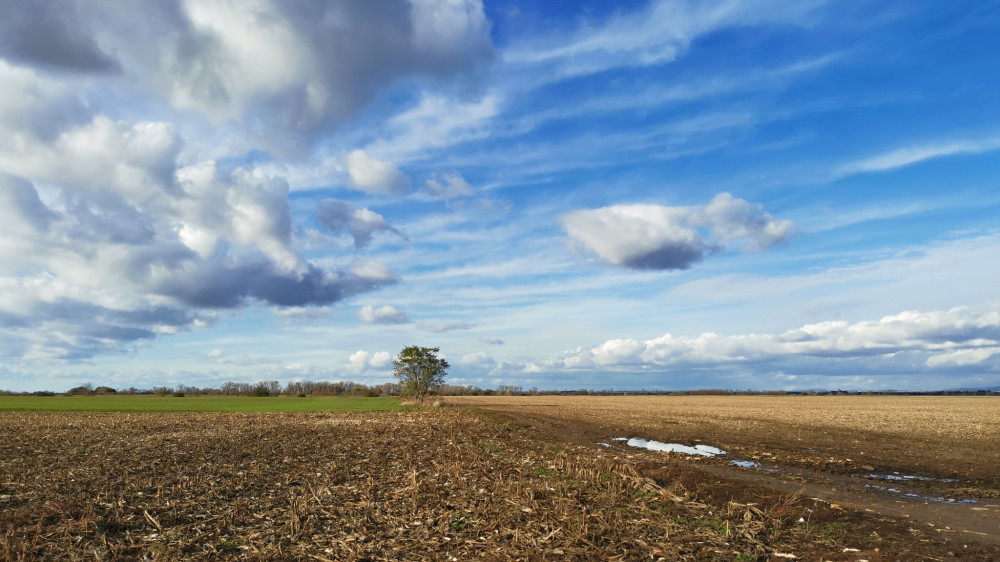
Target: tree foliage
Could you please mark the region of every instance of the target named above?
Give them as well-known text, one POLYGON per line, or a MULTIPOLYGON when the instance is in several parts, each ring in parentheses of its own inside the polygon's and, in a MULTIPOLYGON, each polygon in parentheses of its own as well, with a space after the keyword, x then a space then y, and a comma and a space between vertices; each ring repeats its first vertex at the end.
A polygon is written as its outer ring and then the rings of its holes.
POLYGON ((441 350, 437 347, 408 346, 401 351, 393 362, 395 376, 400 380, 400 392, 404 395, 410 395, 422 402, 428 393, 443 384, 449 364, 446 360, 435 355, 441 350))

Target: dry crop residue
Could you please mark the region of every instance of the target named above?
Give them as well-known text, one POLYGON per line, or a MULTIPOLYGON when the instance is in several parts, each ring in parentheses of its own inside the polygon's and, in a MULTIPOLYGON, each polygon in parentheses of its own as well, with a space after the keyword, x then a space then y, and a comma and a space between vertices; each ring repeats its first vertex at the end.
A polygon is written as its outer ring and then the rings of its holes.
MULTIPOLYGON (((433 411, 357 414, 0 414, 0 560, 228 559, 393 560, 406 559, 570 559, 765 560, 802 546, 800 518, 809 516, 809 506, 791 497, 769 506, 727 501, 710 505, 669 477, 657 481, 640 475, 633 464, 612 452, 597 454, 589 447, 555 447, 526 428, 453 408, 433 411)), ((841 552, 832 542, 811 554, 841 552)))
POLYGON ((662 440, 699 440, 745 457, 761 454, 787 464, 815 468, 863 471, 866 465, 883 472, 897 470, 944 478, 957 477, 965 483, 976 483, 983 491, 1000 488, 1000 398, 993 397, 883 396, 526 396, 522 397, 454 397, 448 401, 495 411, 557 419, 584 427, 623 432, 628 436, 662 440))

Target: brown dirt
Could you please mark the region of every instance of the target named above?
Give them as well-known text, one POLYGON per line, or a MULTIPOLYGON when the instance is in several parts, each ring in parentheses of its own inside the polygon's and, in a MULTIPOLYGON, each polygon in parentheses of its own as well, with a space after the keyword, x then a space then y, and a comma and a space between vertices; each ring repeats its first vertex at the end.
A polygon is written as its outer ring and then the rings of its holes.
POLYGON ((714 459, 651 452, 625 447, 631 455, 689 467, 707 481, 722 480, 731 486, 762 487, 777 493, 800 493, 821 505, 835 505, 861 513, 868 520, 888 517, 950 541, 1000 544, 1000 498, 997 467, 1000 456, 1000 400, 960 397, 788 397, 725 396, 543 397, 456 397, 448 400, 501 414, 534 427, 550 437, 576 443, 608 442, 613 437, 638 437, 685 444, 705 443, 723 448, 731 454, 714 459), (757 462, 761 468, 748 470, 728 464, 732 458, 757 462), (871 475, 902 478, 905 474, 929 479, 889 480, 871 475))
POLYGON ((360 414, 0 414, 0 550, 1 560, 396 560, 400 559, 487 560, 601 559, 606 560, 788 560, 867 561, 967 559, 1000 560, 1000 547, 964 541, 894 517, 883 517, 720 473, 724 464, 703 464, 659 455, 596 448, 591 438, 602 429, 558 418, 530 420, 534 428, 457 408, 440 408, 426 411, 360 414))

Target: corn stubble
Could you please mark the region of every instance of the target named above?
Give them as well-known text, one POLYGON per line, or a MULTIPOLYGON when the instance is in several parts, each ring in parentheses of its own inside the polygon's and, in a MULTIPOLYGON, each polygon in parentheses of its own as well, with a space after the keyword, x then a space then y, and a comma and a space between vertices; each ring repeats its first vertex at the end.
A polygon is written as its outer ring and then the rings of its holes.
POLYGON ((1000 399, 994 397, 930 396, 593 396, 453 397, 450 402, 508 414, 516 414, 527 419, 544 418, 567 424, 601 428, 613 434, 687 443, 698 440, 722 448, 742 458, 761 458, 809 468, 827 469, 832 456, 849 472, 864 471, 865 464, 882 471, 898 470, 941 477, 956 477, 966 483, 977 482, 983 496, 996 498, 1000 477, 1000 399))
POLYGON ((356 414, 4 414, 0 424, 0 560, 117 560, 306 559, 310 560, 407 559, 713 559, 765 560, 795 540, 795 522, 804 511, 793 498, 775 510, 734 502, 712 507, 678 484, 646 478, 615 451, 595 451, 593 447, 552 447, 522 427, 453 408, 430 411, 356 414))

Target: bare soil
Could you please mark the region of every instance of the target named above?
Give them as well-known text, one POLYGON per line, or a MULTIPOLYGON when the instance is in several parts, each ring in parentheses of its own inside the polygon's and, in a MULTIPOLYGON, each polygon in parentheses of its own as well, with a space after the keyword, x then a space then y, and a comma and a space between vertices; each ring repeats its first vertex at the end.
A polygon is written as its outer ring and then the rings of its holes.
MULTIPOLYGON (((819 505, 833 505, 856 514, 867 523, 893 521, 950 544, 941 556, 950 557, 968 549, 967 543, 1000 545, 1000 470, 1000 399, 965 397, 792 397, 718 396, 544 397, 456 397, 450 401, 473 406, 528 424, 552 438, 580 444, 615 443, 613 437, 636 437, 691 445, 701 443, 720 447, 730 454, 713 459, 643 451, 621 445, 623 453, 669 467, 683 466, 708 483, 705 489, 764 488, 774 493, 798 493, 819 505), (731 460, 753 461, 757 466, 750 469, 733 466, 731 460)), ((892 533, 887 529, 878 532, 882 538, 892 533)))
POLYGON ((498 413, 485 415, 459 407, 410 412, 314 414, 0 414, 0 560, 568 560, 810 560, 883 562, 889 560, 1000 560, 1000 546, 976 541, 898 516, 827 500, 794 486, 785 490, 750 472, 733 471, 720 459, 697 461, 678 456, 596 447, 594 437, 618 431, 553 415, 507 410, 495 403, 498 413))

